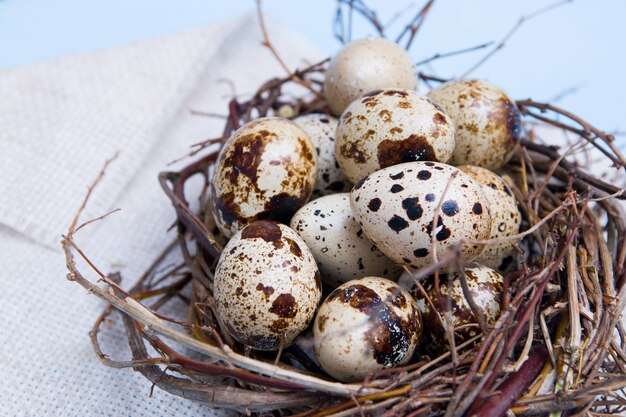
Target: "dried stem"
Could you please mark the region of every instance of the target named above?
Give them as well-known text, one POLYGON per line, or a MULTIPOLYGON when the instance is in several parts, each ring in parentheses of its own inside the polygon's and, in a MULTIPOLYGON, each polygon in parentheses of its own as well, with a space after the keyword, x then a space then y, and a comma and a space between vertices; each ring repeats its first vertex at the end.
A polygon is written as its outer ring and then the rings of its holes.
POLYGON ((396 39, 396 43, 400 43, 404 37, 409 36, 405 45, 405 49, 409 50, 419 30, 425 21, 426 18, 434 3, 434 0, 428 0, 421 10, 420 9, 414 17, 398 36, 396 39))
POLYGON ((562 6, 573 1, 571 0, 562 0, 542 8, 532 13, 520 17, 520 18, 499 43, 489 52, 475 64, 466 71, 460 78, 462 79, 467 77, 481 66, 500 50, 505 47, 506 44, 510 39, 523 25, 525 23, 547 12, 562 6))

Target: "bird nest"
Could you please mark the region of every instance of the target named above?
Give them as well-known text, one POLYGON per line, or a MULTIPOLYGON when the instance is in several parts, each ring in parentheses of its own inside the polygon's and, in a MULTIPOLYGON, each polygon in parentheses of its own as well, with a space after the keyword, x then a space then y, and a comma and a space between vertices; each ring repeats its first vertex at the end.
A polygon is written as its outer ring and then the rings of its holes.
MULTIPOLYGON (((200 144, 191 153, 192 162, 180 171, 160 173, 159 180, 177 215, 177 238, 130 290, 121 287, 117 276, 101 273, 75 241, 80 215, 90 196, 86 197, 63 241, 70 278, 110 304, 96 322, 90 336, 99 359, 109 366, 134 368, 159 388, 181 397, 247 413, 269 413, 306 416, 368 414, 430 416, 468 416, 541 415, 556 412, 565 415, 621 415, 626 409, 626 334, 620 319, 626 300, 626 219, 620 200, 626 199, 623 190, 588 172, 572 155, 588 148, 601 156, 600 164, 620 173, 626 168, 626 160, 615 146, 613 137, 571 113, 551 105, 528 100, 516 101, 525 121, 524 136, 514 157, 505 168, 523 217, 520 252, 505 280, 500 317, 492 327, 484 326, 481 335, 434 358, 419 350, 409 364, 374 374, 359 383, 340 383, 327 376, 309 352, 306 332, 298 343, 274 352, 255 352, 234 341, 217 315, 212 291, 213 273, 226 240, 218 231, 207 203, 210 176, 221 145, 241 124, 266 115, 294 116, 328 110, 321 88, 326 61, 266 82, 248 101, 230 100, 223 136, 200 144), (132 358, 127 361, 114 361, 104 352, 98 339, 105 319, 115 311, 121 313, 132 358), (574 140, 568 150, 543 143, 533 133, 539 123, 564 131, 574 140), (184 300, 187 313, 176 316, 166 309, 172 299, 184 300), (201 178, 200 190, 189 196, 189 181, 201 178), (180 263, 162 272, 167 257, 179 259, 180 263), (87 262, 89 273, 79 269, 75 256, 87 262), (200 199, 199 209, 192 209, 187 201, 200 199)), ((417 276, 463 261, 451 255, 417 276)), ((442 80, 421 74, 422 81, 433 84, 442 80)))

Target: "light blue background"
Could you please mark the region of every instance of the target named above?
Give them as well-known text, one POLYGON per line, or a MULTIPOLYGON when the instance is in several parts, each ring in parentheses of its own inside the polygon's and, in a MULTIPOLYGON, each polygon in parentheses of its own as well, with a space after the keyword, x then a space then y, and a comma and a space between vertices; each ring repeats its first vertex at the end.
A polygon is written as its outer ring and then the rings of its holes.
MULTIPOLYGON (((552 100, 573 88, 578 89, 555 101, 560 105, 578 113, 606 131, 626 130, 624 66, 626 62, 626 0, 576 0, 525 23, 503 49, 472 75, 497 83, 517 99, 532 97, 538 100, 552 100)), ((33 63, 65 54, 88 51, 204 25, 254 10, 254 0, 0 0, 0 69, 33 63)), ((502 38, 520 17, 554 3, 550 0, 437 0, 411 51, 412 56, 419 61, 439 52, 446 52, 502 38)), ((331 26, 335 9, 334 0, 264 0, 266 13, 285 21, 309 38, 326 54, 332 54, 340 44, 333 38, 331 26)), ((439 61, 423 71, 445 76, 461 75, 486 52, 479 52, 439 61)), ((381 21, 386 22, 399 10, 414 4, 407 17, 425 1, 371 0, 367 3, 380 11, 381 21)), ((357 24, 355 33, 362 36, 372 32, 365 24, 357 24)), ((397 34, 399 24, 389 30, 397 34)))

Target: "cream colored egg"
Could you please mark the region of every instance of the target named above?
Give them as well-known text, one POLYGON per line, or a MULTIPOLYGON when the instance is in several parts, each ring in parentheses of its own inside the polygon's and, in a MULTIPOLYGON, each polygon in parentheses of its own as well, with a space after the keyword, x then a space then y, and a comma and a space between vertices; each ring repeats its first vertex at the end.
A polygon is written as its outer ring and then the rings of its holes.
POLYGON ((313 192, 312 198, 317 198, 326 195, 349 191, 352 185, 345 177, 342 172, 335 157, 335 138, 338 121, 335 117, 329 116, 325 114, 316 113, 297 117, 293 121, 303 128, 308 135, 316 150, 318 170, 318 175, 315 188, 313 192))
POLYGON ((353 41, 340 50, 330 63, 325 75, 324 92, 331 110, 336 115, 340 115, 351 102, 369 91, 385 88, 400 88, 413 90, 417 88, 418 80, 411 57, 403 48, 391 41, 381 38, 372 38, 353 41))
POLYGON ((321 282, 314 258, 300 237, 287 226, 270 221, 258 221, 252 223, 236 234, 227 244, 219 260, 214 277, 214 295, 217 312, 229 333, 239 342, 258 350, 277 350, 283 342, 285 347, 290 345, 301 332, 305 330, 314 316, 321 297, 321 282))
POLYGON ((454 165, 476 165, 493 170, 501 168, 510 158, 518 146, 522 133, 521 114, 514 101, 510 99, 504 91, 490 83, 479 80, 462 80, 449 82, 430 92, 428 96, 442 107, 454 123, 456 131, 456 147, 450 163, 454 165))
POLYGON ((309 202, 295 214, 291 221, 291 226, 302 238, 310 249, 317 262, 324 283, 334 288, 350 280, 365 276, 378 276, 395 280, 400 274, 402 270, 390 259, 377 249, 373 242, 365 235, 355 219, 350 204, 350 193, 342 193, 325 196, 309 202))
POLYGON ((322 304, 319 309, 313 326, 314 344, 314 351, 323 369, 336 379, 347 382, 358 381, 373 373, 408 362, 419 342, 422 330, 422 324, 420 314, 411 295, 397 286, 394 282, 378 277, 366 277, 350 281, 335 289, 322 304))
POLYGON ((286 119, 268 117, 249 122, 236 131, 224 144, 218 158, 211 182, 210 206, 218 228, 228 237, 255 220, 268 219, 287 222, 296 211, 307 202, 314 188, 317 175, 317 160, 314 147, 305 131, 296 124, 286 119))
MULTIPOLYGON (((443 314, 445 310, 438 310, 440 305, 447 305, 450 300, 451 312, 451 323, 455 330, 455 342, 457 346, 481 333, 478 321, 464 295, 460 276, 457 272, 449 274, 439 274, 441 298, 434 287, 435 282, 433 275, 421 283, 437 311, 428 302, 421 291, 414 287, 411 291, 417 302, 418 307, 422 315, 425 335, 423 344, 436 351, 447 348, 448 344, 446 333, 439 317, 443 314)), ((504 282, 503 276, 488 267, 476 264, 464 270, 469 290, 475 304, 481 311, 487 326, 493 326, 499 318, 501 309, 501 299, 504 282)))
POLYGON ((402 163, 414 161, 433 161, 446 162, 452 155, 455 145, 453 124, 444 112, 429 99, 413 91, 396 89, 373 91, 353 102, 341 117, 337 130, 336 153, 337 159, 346 177, 354 183, 379 169, 402 163))
MULTIPOLYGON (((518 234, 521 225, 522 217, 515 198, 511 190, 502 178, 487 169, 475 166, 466 165, 457 167, 469 175, 481 185, 483 192, 490 204, 492 221, 489 239, 493 239, 511 236, 518 234)), ((511 261, 516 252, 517 240, 509 240, 486 245, 475 261, 494 269, 504 269, 511 261)))
MULTIPOLYGON (((351 193, 351 204, 355 217, 365 233, 383 253, 396 262, 416 271, 432 264, 435 260, 433 253, 436 248, 438 258, 442 257, 453 247, 462 241, 479 241, 488 238, 491 227, 489 204, 480 187, 470 176, 452 166, 434 162, 412 162, 386 168, 369 175, 356 184, 351 193), (440 210, 435 222, 435 214, 440 206, 440 210)), ((466 261, 477 257, 483 246, 476 243, 467 243, 462 246, 461 253, 466 261)))

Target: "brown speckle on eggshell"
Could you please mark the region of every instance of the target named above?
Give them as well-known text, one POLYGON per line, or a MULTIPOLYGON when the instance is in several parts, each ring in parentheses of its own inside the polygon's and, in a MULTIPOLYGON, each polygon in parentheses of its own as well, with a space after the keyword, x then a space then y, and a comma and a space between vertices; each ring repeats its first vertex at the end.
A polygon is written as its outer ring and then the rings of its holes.
POLYGON ((337 118, 325 114, 317 113, 296 117, 293 121, 303 128, 306 132, 315 148, 317 156, 318 175, 315 187, 313 191, 312 198, 317 198, 326 195, 349 191, 352 185, 343 174, 335 157, 335 140, 336 130, 338 122, 337 118))
POLYGON ((255 120, 244 125, 227 140, 220 152, 211 181, 210 205, 218 228, 228 237, 255 220, 270 219, 287 223, 296 210, 305 204, 313 191, 317 175, 317 159, 314 148, 306 132, 296 124, 286 119, 268 117, 255 120))
POLYGON ((414 161, 432 161, 447 162, 452 155, 455 145, 453 122, 429 99, 411 90, 387 89, 369 93, 353 102, 341 117, 337 128, 336 157, 346 177, 354 183, 369 174, 383 168, 402 163, 414 161))
MULTIPOLYGON (((365 235, 354 217, 350 203, 350 193, 341 193, 322 197, 308 203, 297 212, 292 219, 290 225, 302 238, 310 249, 317 262, 323 281, 334 288, 352 279, 367 276, 378 276, 394 280, 400 275, 402 270, 390 259, 377 249, 373 242, 365 235)), ((372 199, 368 204, 370 210, 375 210, 382 202, 377 199, 372 199)))
POLYGON ((217 312, 229 333, 239 342, 258 350, 278 350, 282 340, 287 347, 305 329, 313 318, 321 297, 321 284, 318 270, 314 258, 300 237, 287 226, 270 221, 258 221, 252 223, 233 236, 226 246, 219 260, 214 276, 214 295, 217 312))
POLYGON ((385 88, 400 88, 413 90, 417 88, 418 80, 411 57, 404 49, 394 42, 381 38, 372 38, 353 41, 340 50, 331 61, 325 74, 324 87, 324 92, 331 110, 335 115, 340 115, 353 100, 368 92, 385 88))
MULTIPOLYGON (((410 292, 415 298, 423 319, 425 336, 434 351, 444 350, 448 344, 446 333, 437 312, 441 315, 445 312, 440 306, 447 306, 449 301, 451 308, 451 323, 455 328, 455 344, 458 345, 480 334, 481 330, 469 304, 464 295, 458 272, 447 274, 441 273, 439 277, 441 297, 438 297, 435 287, 434 275, 420 282, 437 311, 433 310, 432 306, 425 298, 422 292, 415 287, 410 292)), ((492 269, 482 265, 474 264, 464 270, 470 292, 476 305, 480 308, 487 326, 493 326, 499 317, 501 309, 501 299, 504 281, 502 275, 492 269)))
MULTIPOLYGON (((501 238, 518 234, 521 225, 522 217, 515 198, 511 190, 502 178, 487 169, 475 166, 466 165, 457 167, 466 173, 479 183, 490 205, 492 222, 489 239, 501 238)), ((479 256, 475 260, 476 262, 497 270, 505 268, 516 252, 517 240, 507 240, 494 243, 486 244, 479 256)))
POLYGON ((428 93, 429 97, 442 107, 446 113, 454 123, 456 131, 456 146, 450 163, 454 165, 476 165, 493 170, 501 168, 510 158, 517 148, 522 133, 521 114, 514 101, 508 97, 506 93, 491 83, 479 80, 451 81, 428 93))
POLYGON ((362 380, 368 375, 387 368, 403 364, 409 361, 420 340, 422 325, 420 314, 411 295, 393 282, 379 277, 365 277, 360 279, 350 281, 335 289, 322 304, 319 309, 313 326, 314 352, 324 370, 337 379, 346 382, 362 380))
MULTIPOLYGON (((424 268, 434 262, 432 239, 434 235, 438 257, 442 257, 455 245, 464 240, 480 241, 488 238, 491 227, 491 218, 488 202, 478 183, 465 173, 449 165, 433 162, 411 162, 382 169, 364 178, 351 192, 351 204, 354 215, 365 233, 382 252, 397 263, 404 265, 413 270, 424 268), (402 190, 395 193, 389 191, 396 185, 402 186, 402 190), (441 202, 441 208, 433 229, 436 211, 441 202), (447 186, 447 192, 443 195, 447 186)), ((465 243, 461 249, 464 260, 470 260, 478 256, 483 246, 476 243, 465 243)))

